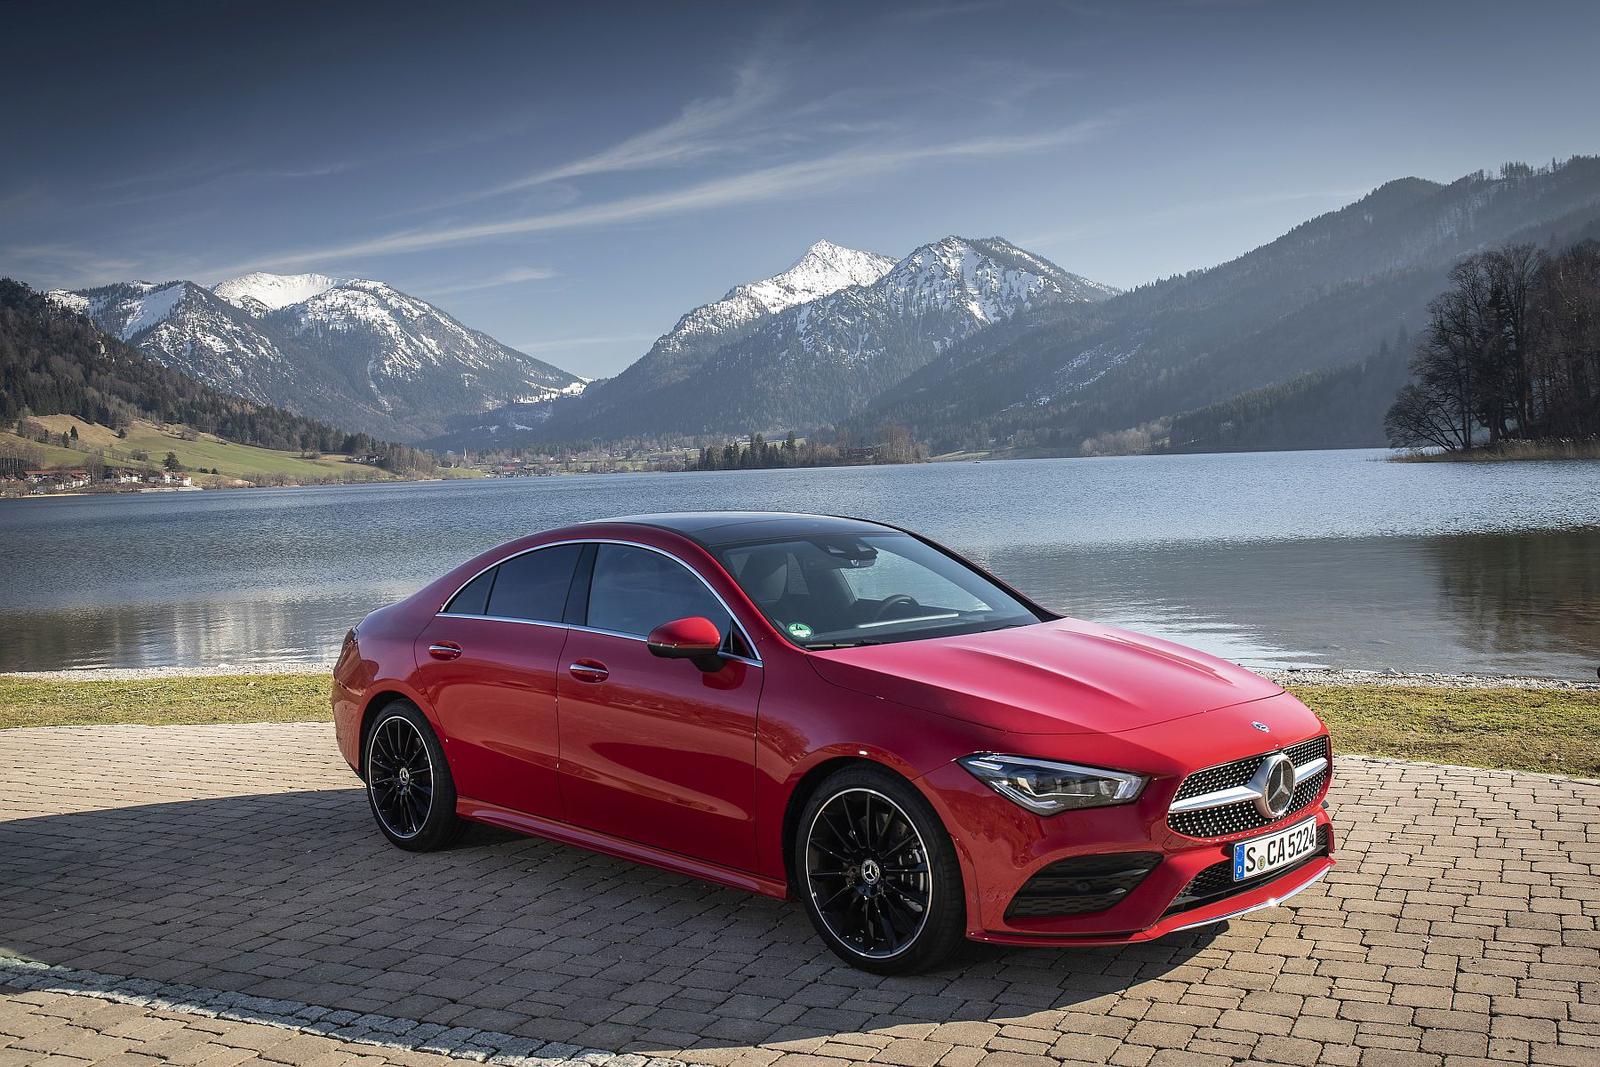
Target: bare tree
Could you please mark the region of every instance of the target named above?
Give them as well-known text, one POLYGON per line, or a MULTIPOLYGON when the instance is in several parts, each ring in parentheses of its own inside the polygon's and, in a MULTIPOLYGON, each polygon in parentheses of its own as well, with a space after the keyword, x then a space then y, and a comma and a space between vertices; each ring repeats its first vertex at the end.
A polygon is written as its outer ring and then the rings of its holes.
POLYGON ((1461 423, 1459 399, 1446 390, 1438 388, 1437 383, 1427 384, 1410 383, 1402 388, 1385 416, 1384 425, 1389 440, 1396 446, 1413 448, 1435 446, 1451 451, 1462 450, 1470 447, 1470 426, 1461 423))
POLYGON ((1449 289, 1429 304, 1429 322, 1410 364, 1414 381, 1401 392, 1384 420, 1392 443, 1403 446, 1435 445, 1452 450, 1470 449, 1480 428, 1491 445, 1507 438, 1600 437, 1600 243, 1588 241, 1549 255, 1528 244, 1512 245, 1468 257, 1451 269, 1449 289))
POLYGON ((1408 447, 1431 443, 1450 449, 1469 449, 1474 439, 1474 423, 1485 413, 1477 374, 1485 362, 1485 350, 1491 341, 1484 328, 1492 302, 1490 281, 1480 256, 1471 256, 1451 270, 1451 288, 1428 304, 1429 321, 1410 363, 1415 385, 1405 387, 1384 420, 1393 444, 1408 447))
POLYGON ((1580 244, 1546 258, 1537 280, 1535 304, 1540 321, 1539 342, 1530 359, 1530 394, 1542 435, 1575 437, 1600 435, 1600 244, 1591 241, 1580 244))
POLYGON ((1479 357, 1480 422, 1489 430, 1491 442, 1507 436, 1529 437, 1533 429, 1534 415, 1529 366, 1541 321, 1535 307, 1536 285, 1545 257, 1534 245, 1510 245, 1475 257, 1487 288, 1487 303, 1481 310, 1484 319, 1477 326, 1485 341, 1479 357))

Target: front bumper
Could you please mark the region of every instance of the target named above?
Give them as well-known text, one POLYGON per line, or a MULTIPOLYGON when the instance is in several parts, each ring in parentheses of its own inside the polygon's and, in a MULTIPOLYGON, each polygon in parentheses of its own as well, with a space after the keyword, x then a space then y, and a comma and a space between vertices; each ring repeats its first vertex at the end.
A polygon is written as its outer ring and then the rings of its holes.
MULTIPOLYGON (((970 939, 997 944, 1046 946, 1078 945, 1087 947, 1136 943, 1153 940, 1179 931, 1216 924, 1246 914, 1281 904, 1322 879, 1335 864, 1332 855, 1317 857, 1278 876, 1270 876, 1245 891, 1218 901, 1187 910, 1165 913, 1152 924, 1141 929, 1115 931, 1078 929, 1023 929, 1017 928, 987 929, 969 933, 970 939)), ((1109 910, 1133 918, 1123 903, 1109 910)), ((1058 919, 1047 925, 1068 926, 1069 920, 1058 919)), ((1023 920, 1013 920, 1011 925, 1020 926, 1023 920)))
POLYGON ((1327 784, 1309 802, 1271 824, 1223 837, 1201 839, 1180 834, 1168 827, 1168 809, 1180 778, 1152 782, 1140 799, 1130 804, 1042 818, 1029 813, 977 781, 957 764, 933 771, 921 780, 949 826, 963 865, 968 901, 968 938, 979 941, 1015 945, 1112 945, 1147 941, 1185 929, 1207 925, 1280 903, 1320 880, 1334 866, 1335 836, 1323 802, 1327 784), (1103 857, 1107 868, 1149 866, 1148 874, 1127 880, 1110 905, 1078 914, 1036 914, 1053 909, 1018 906, 1038 886, 1035 876, 1073 867, 1064 861, 1082 861, 1092 868, 1103 857), (1286 869, 1238 886, 1208 870, 1231 862, 1233 844, 1270 833, 1314 817, 1320 846, 1316 854, 1286 869), (1108 862, 1120 856, 1129 859, 1127 865, 1108 862))

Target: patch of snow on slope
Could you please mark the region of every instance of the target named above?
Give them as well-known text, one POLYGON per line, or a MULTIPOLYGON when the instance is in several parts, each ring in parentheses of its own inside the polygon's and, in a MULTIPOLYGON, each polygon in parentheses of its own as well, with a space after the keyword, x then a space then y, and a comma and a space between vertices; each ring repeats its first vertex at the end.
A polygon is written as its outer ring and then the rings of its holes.
POLYGON ((77 293, 65 290, 51 290, 46 295, 47 301, 52 305, 81 314, 89 314, 91 310, 91 302, 87 297, 77 293))
POLYGON ((165 287, 148 290, 138 298, 129 302, 129 316, 120 329, 120 338, 125 341, 165 320, 184 293, 184 283, 178 282, 165 287))
POLYGON ((251 306, 252 301, 273 310, 306 301, 341 284, 342 280, 316 273, 289 275, 279 275, 262 272, 254 272, 216 284, 211 290, 220 298, 245 310, 256 314, 256 309, 251 306))

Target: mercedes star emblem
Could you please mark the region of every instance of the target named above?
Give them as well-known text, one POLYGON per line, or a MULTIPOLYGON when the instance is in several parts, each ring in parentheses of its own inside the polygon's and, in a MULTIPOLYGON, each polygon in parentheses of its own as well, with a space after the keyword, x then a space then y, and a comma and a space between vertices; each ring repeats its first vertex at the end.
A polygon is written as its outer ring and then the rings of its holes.
POLYGON ((1295 769, 1293 761, 1286 755, 1280 752, 1269 756, 1260 767, 1251 782, 1258 794, 1255 805, 1259 813, 1266 819, 1275 820, 1287 813, 1292 803, 1295 789, 1295 769))

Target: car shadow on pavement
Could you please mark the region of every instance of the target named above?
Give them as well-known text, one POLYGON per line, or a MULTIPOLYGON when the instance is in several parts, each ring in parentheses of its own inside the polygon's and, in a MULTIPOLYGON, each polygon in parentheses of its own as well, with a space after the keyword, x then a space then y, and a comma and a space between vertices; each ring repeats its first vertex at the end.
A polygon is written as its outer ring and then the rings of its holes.
POLYGON ((0 823, 0 951, 70 967, 622 1051, 725 1047, 870 1031, 907 1023, 1024 1024, 1034 1014, 1074 1007, 1099 1015, 1134 985, 1158 981, 1195 960, 1215 936, 1202 930, 1123 949, 974 949, 956 966, 916 977, 882 978, 846 967, 822 946, 799 907, 561 845, 476 827, 449 851, 415 855, 390 847, 377 833, 358 788, 227 797, 43 816, 0 823))

